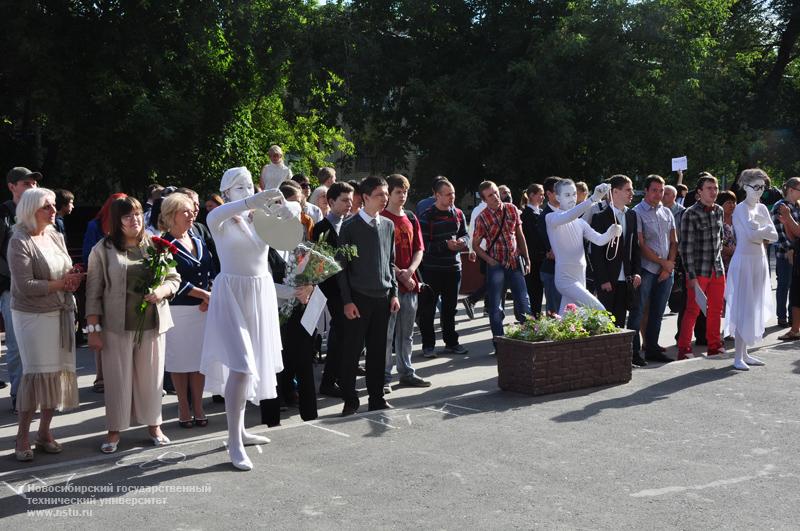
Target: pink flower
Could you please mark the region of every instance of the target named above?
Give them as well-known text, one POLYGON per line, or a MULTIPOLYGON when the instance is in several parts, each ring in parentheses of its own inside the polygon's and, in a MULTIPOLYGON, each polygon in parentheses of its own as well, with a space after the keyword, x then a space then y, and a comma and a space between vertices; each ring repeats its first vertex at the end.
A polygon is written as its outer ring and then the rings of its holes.
POLYGON ((565 311, 572 312, 577 311, 577 309, 578 309, 576 305, 572 303, 565 305, 565 311))

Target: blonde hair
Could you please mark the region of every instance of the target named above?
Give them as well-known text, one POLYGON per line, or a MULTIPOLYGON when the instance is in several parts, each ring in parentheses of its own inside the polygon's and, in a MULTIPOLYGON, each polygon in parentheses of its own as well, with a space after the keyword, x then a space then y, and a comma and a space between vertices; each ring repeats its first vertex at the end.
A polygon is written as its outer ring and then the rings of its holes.
POLYGON ((16 208, 16 218, 18 227, 28 232, 36 231, 38 228, 36 217, 36 212, 44 206, 46 200, 50 199, 55 204, 55 192, 45 188, 34 187, 27 190, 23 193, 16 208))
POLYGON ((158 221, 158 228, 166 232, 170 231, 174 223, 175 215, 183 209, 187 208, 193 212, 195 204, 193 200, 189 195, 182 193, 172 193, 163 200, 158 221))
POLYGON ((283 152, 281 147, 277 145, 271 145, 268 151, 268 156, 270 156, 274 154, 279 154, 283 159, 283 152))

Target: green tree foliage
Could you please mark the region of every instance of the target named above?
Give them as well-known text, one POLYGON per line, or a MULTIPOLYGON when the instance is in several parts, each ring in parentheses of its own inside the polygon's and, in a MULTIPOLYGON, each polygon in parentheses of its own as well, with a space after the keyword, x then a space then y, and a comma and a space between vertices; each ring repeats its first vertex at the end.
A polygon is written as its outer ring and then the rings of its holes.
POLYGON ((325 61, 346 80, 348 99, 345 114, 360 153, 381 152, 391 156, 391 163, 401 162, 408 149, 420 157, 417 173, 425 182, 439 172, 471 187, 486 177, 522 184, 554 174, 593 179, 619 172, 642 176, 654 172, 668 174, 670 156, 689 155, 690 174, 704 169, 730 177, 743 167, 761 163, 779 174, 798 172, 798 112, 797 60, 798 2, 742 0, 647 0, 439 1, 384 1, 342 3, 326 23, 339 34, 338 45, 326 48, 325 61))
POLYGON ((115 189, 138 193, 153 179, 211 190, 225 167, 246 164, 256 175, 266 161, 269 143, 281 143, 300 169, 310 171, 339 149, 347 153, 353 149, 335 122, 328 121, 327 110, 315 106, 335 98, 341 82, 325 71, 304 85, 306 92, 293 92, 290 66, 293 47, 316 12, 314 6, 298 0, 246 2, 226 1, 44 1, 5 1, 1 4, 7 31, 3 34, 2 97, 0 111, 5 148, 1 154, 5 166, 24 164, 43 170, 50 181, 69 185, 96 199, 115 189))
POLYGON ((592 181, 618 171, 633 176, 669 172, 670 156, 689 155, 690 176, 703 169, 730 178, 744 166, 763 165, 777 177, 800 173, 800 64, 800 1, 791 0, 360 0, 319 3, 300 0, 30 1, 0 0, 6 31, 1 35, 4 53, 0 74, 0 157, 6 166, 24 163, 100 197, 115 187, 138 192, 149 179, 170 180, 210 190, 224 167, 245 163, 255 174, 266 161, 266 150, 271 143, 281 143, 296 171, 310 172, 330 160, 344 168, 356 158, 371 161, 370 172, 386 173, 415 159, 414 175, 426 185, 435 174, 446 174, 462 187, 474 188, 485 177, 520 186, 554 173, 592 181))

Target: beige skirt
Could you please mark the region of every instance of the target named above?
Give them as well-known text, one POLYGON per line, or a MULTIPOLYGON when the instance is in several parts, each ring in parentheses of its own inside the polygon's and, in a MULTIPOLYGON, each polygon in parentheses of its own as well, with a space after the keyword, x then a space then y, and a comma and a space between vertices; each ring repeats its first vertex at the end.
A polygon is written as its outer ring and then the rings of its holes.
POLYGON ((20 411, 47 409, 68 410, 79 406, 78 387, 75 366, 75 347, 61 346, 61 321, 60 312, 31 313, 12 310, 12 317, 23 369, 23 373, 17 397, 17 406, 20 411))

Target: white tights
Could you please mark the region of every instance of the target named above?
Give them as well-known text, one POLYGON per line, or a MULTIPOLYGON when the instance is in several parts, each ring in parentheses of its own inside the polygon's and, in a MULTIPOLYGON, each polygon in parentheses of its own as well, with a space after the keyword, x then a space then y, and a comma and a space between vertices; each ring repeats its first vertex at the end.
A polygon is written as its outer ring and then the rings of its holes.
POLYGON ((225 388, 225 401, 228 430, 228 449, 232 464, 237 468, 243 470, 251 470, 253 466, 243 446, 251 444, 265 444, 271 441, 266 437, 251 434, 245 431, 244 424, 246 401, 246 394, 249 383, 250 375, 230 370, 225 388))
POLYGON ((734 368, 741 370, 749 370, 749 365, 758 366, 764 365, 763 361, 753 356, 750 356, 747 352, 747 346, 744 340, 737 331, 735 334, 735 349, 734 368))

